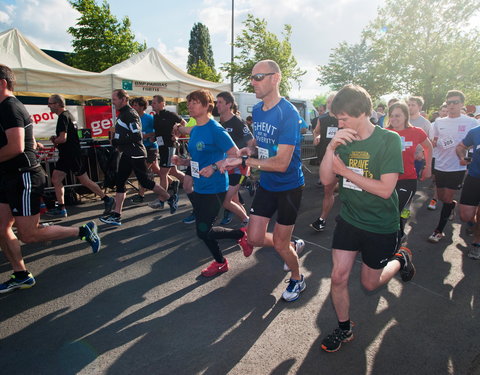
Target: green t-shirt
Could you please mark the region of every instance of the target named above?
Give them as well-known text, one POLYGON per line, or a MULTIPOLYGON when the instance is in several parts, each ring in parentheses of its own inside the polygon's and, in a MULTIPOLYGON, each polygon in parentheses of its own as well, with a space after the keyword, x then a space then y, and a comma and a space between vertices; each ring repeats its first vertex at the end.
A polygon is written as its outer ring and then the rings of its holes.
MULTIPOLYGON (((401 139, 397 133, 376 126, 370 137, 364 140, 352 142, 345 146, 341 145, 336 150, 345 165, 365 177, 380 180, 382 174, 395 173, 403 173, 403 168, 401 139)), ((398 196, 395 189, 389 198, 385 199, 365 191, 344 178, 340 176, 340 198, 342 202, 340 216, 350 224, 363 230, 378 233, 393 233, 399 230, 398 196)))

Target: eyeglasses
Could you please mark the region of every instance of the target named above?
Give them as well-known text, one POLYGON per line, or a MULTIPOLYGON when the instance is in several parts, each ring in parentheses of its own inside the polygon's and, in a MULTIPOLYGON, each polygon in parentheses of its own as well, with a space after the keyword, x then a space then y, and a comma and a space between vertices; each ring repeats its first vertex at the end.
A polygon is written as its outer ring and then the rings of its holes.
POLYGON ((448 105, 452 104, 456 105, 462 103, 460 100, 449 100, 451 101, 446 101, 447 106, 448 105))
POLYGON ((253 80, 258 82, 263 80, 266 76, 274 75, 276 73, 272 72, 274 73, 258 73, 251 76, 250 75, 250 80, 253 80))

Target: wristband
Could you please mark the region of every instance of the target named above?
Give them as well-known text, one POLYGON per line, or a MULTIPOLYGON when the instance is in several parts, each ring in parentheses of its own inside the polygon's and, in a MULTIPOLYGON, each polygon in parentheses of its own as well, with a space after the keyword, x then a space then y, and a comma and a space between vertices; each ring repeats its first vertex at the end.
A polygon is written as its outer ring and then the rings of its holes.
POLYGON ((242 167, 244 168, 248 167, 246 165, 246 160, 250 157, 248 156, 243 156, 241 157, 242 161, 242 167))
POLYGON ((210 165, 212 166, 214 172, 218 171, 218 166, 214 163, 210 165))

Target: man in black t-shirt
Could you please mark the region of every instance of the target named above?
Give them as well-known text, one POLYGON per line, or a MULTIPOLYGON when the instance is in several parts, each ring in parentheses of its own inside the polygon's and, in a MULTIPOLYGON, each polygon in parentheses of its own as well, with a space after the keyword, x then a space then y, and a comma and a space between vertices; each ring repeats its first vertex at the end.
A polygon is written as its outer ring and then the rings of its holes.
MULTIPOLYGON (((233 95, 229 92, 221 92, 217 97, 216 107, 220 116, 220 122, 227 131, 239 149, 243 148, 252 143, 253 137, 247 126, 235 115, 237 108, 233 95)), ((244 208, 239 199, 239 190, 243 177, 248 174, 248 171, 236 168, 229 172, 229 188, 226 194, 223 206, 225 210, 224 217, 221 223, 223 226, 231 222, 230 212, 239 217, 242 227, 247 225, 249 219, 244 208)))
POLYGON ((149 178, 148 173, 148 169, 146 160, 147 156, 147 152, 143 142, 141 122, 139 115, 129 104, 129 97, 127 92, 122 89, 117 89, 112 92, 112 103, 119 112, 115 125, 110 129, 112 145, 117 148, 121 155, 118 165, 118 170, 115 182, 116 187, 115 204, 114 210, 110 214, 99 218, 104 223, 119 226, 121 225, 121 215, 124 201, 126 197, 126 183, 133 170, 141 186, 156 193, 160 202, 167 201, 170 207, 171 215, 176 212, 178 205, 178 194, 169 195, 166 190, 149 178))
POLYGON ((49 96, 48 105, 52 113, 58 115, 56 130, 56 135, 49 138, 53 144, 59 151, 59 159, 52 174, 52 183, 54 187, 57 201, 57 207, 47 213, 49 216, 63 217, 67 216, 64 199, 64 190, 63 181, 68 173, 72 172, 81 184, 86 187, 99 196, 104 202, 104 215, 108 214, 112 209, 115 202, 112 197, 108 197, 96 183, 91 180, 86 172, 85 166, 82 159, 80 143, 78 135, 78 131, 77 124, 73 116, 65 107, 65 101, 62 96, 56 94, 49 96))
MULTIPOLYGON (((177 169, 175 165, 172 164, 171 159, 176 152, 175 143, 175 138, 172 134, 174 125, 178 123, 185 127, 186 122, 175 113, 172 112, 165 109, 165 100, 163 96, 159 95, 154 95, 152 102, 152 107, 156 114, 154 116, 154 125, 156 140, 159 147, 160 167, 160 185, 166 190, 168 190, 169 182, 174 181, 168 175, 175 176, 181 183, 185 175, 177 169)), ((162 202, 153 202, 149 206, 153 208, 163 208, 162 202)), ((174 193, 178 194, 178 184, 175 184, 174 193)))
POLYGON ((6 66, 0 64, 0 243, 7 259, 13 267, 13 273, 9 280, 0 285, 0 293, 5 293, 18 289, 25 289, 34 286, 36 282, 33 276, 26 268, 22 256, 20 243, 12 229, 15 222, 18 237, 23 243, 42 242, 77 236, 90 244, 94 253, 99 251, 101 244, 96 225, 92 220, 81 227, 45 226, 39 225, 40 213, 40 199, 43 193, 45 178, 45 173, 37 161, 34 150, 36 143, 33 133, 33 123, 23 104, 13 95, 15 76, 12 70, 6 66))
MULTIPOLYGON (((338 129, 338 121, 336 117, 330 115, 330 107, 335 96, 335 93, 331 93, 327 98, 326 106, 327 112, 324 114, 318 117, 316 125, 313 132, 314 140, 313 142, 316 147, 317 156, 320 163, 324 157, 327 147, 331 140, 335 135, 338 129)), ((333 185, 324 186, 324 197, 322 201, 322 211, 320 216, 313 222, 309 226, 319 233, 324 230, 326 225, 326 220, 334 204, 334 192, 336 183, 332 184, 333 185)))

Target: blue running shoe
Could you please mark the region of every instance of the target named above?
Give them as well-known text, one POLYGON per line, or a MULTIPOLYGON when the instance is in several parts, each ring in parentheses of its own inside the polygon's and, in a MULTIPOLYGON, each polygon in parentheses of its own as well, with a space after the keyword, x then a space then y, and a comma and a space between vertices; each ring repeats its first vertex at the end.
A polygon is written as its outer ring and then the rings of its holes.
POLYGON ((110 224, 113 225, 118 226, 122 225, 121 220, 122 219, 118 216, 112 214, 114 213, 112 213, 108 215, 100 218, 100 221, 106 224, 110 224))
POLYGON ((56 217, 67 217, 67 210, 65 209, 61 209, 57 207, 53 209, 46 212, 48 213, 45 213, 49 216, 56 217))
POLYGON ((300 280, 289 279, 289 280, 285 281, 289 283, 289 284, 285 291, 283 292, 282 297, 285 301, 290 302, 292 302, 296 300, 300 297, 300 293, 304 291, 306 287, 306 282, 305 284, 304 276, 302 275, 300 280))
POLYGON ((185 224, 190 224, 195 223, 195 215, 193 211, 189 216, 186 217, 181 221, 185 224))
POLYGON ((7 293, 13 291, 17 289, 25 289, 33 287, 36 283, 35 279, 31 273, 28 273, 27 277, 22 279, 17 278, 14 273, 11 275, 9 280, 7 282, 0 284, 0 293, 7 293))
POLYGON ((173 214, 177 211, 178 207, 178 202, 179 198, 177 194, 174 194, 170 196, 170 197, 167 201, 167 202, 170 207, 170 213, 173 214))
POLYGON ((227 210, 224 210, 224 216, 220 223, 222 225, 227 225, 231 223, 232 221, 233 213, 227 210))
POLYGON ((97 231, 97 226, 94 221, 90 221, 83 226, 86 230, 87 234, 83 237, 81 239, 89 243, 92 249, 92 253, 97 253, 100 249, 101 245, 101 241, 97 231))

